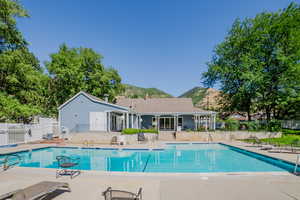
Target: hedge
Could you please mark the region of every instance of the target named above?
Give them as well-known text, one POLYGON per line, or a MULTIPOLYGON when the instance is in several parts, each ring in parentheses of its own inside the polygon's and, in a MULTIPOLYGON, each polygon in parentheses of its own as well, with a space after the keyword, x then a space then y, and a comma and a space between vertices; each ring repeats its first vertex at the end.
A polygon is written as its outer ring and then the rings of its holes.
POLYGON ((158 131, 155 129, 140 129, 130 128, 126 128, 128 129, 123 129, 122 132, 122 134, 126 134, 130 135, 131 134, 146 133, 156 133, 157 135, 158 131))

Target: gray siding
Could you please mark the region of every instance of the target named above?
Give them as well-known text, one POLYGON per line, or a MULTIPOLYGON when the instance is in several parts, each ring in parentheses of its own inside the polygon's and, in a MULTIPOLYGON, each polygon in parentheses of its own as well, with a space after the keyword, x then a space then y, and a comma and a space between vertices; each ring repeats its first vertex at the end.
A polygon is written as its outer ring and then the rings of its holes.
POLYGON ((89 129, 89 121, 90 123, 89 114, 91 112, 95 112, 116 111, 127 111, 124 109, 122 109, 114 106, 92 101, 84 95, 82 94, 81 94, 78 96, 63 107, 60 110, 60 126, 68 128, 71 131, 81 132, 90 130, 89 129))
POLYGON ((140 116, 142 117, 142 123, 141 124, 143 129, 148 129, 152 127, 152 117, 154 116, 149 115, 140 116))
POLYGON ((183 117, 183 127, 181 128, 186 129, 193 129, 195 128, 195 124, 193 118, 193 116, 191 115, 183 115, 185 116, 180 116, 178 117, 183 117))

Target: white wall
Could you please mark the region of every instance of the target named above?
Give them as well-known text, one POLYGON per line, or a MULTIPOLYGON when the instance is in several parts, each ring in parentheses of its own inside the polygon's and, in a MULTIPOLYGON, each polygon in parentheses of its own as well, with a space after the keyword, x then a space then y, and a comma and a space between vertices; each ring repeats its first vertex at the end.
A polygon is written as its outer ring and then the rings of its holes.
POLYGON ((25 129, 24 141, 20 142, 23 143, 32 142, 37 141, 42 139, 43 135, 47 134, 48 133, 52 133, 55 135, 59 135, 57 119, 47 118, 39 118, 39 123, 35 124, 26 124, 26 125, 19 123, 20 124, 12 123, 0 123, 0 146, 3 145, 7 145, 9 144, 8 135, 8 128, 10 127, 17 126, 18 128, 25 129), (31 134, 28 133, 31 132, 31 134))

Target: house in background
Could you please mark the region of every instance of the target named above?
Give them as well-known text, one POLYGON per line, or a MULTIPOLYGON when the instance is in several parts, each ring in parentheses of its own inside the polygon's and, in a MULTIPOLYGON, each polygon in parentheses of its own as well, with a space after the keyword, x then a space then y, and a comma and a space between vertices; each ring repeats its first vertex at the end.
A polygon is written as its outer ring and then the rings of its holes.
POLYGON ((81 91, 74 96, 59 107, 59 125, 61 129, 67 130, 70 132, 87 132, 91 131, 96 132, 117 132, 127 128, 154 128, 160 131, 177 131, 189 129, 193 130, 201 128, 210 129, 215 129, 215 121, 216 113, 211 111, 205 111, 198 108, 194 107, 190 98, 153 98, 137 99, 119 98, 116 104, 109 103, 85 92, 81 91))
POLYGON ((141 120, 140 128, 154 128, 160 131, 177 131, 191 129, 189 130, 206 129, 215 129, 215 121, 216 113, 211 111, 207 111, 194 107, 191 98, 141 98, 133 99, 121 97, 117 99, 117 104, 126 107, 130 108, 131 112, 136 114, 141 120))

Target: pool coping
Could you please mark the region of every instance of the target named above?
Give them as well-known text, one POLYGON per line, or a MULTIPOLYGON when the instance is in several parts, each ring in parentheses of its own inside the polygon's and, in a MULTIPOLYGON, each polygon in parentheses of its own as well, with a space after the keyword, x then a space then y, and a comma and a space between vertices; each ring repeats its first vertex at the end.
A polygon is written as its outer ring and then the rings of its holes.
MULTIPOLYGON (((181 177, 188 178, 195 177, 193 178, 202 177, 215 177, 226 176, 230 177, 245 176, 261 176, 265 175, 280 176, 293 176, 295 175, 287 171, 285 172, 193 172, 140 172, 136 172, 108 171, 86 170, 81 170, 80 169, 81 173, 94 175, 115 176, 128 176, 149 177, 181 177)), ((25 167, 15 166, 15 168, 25 169, 30 170, 37 170, 47 172, 51 172, 55 173, 58 169, 54 168, 45 168, 25 167)))

